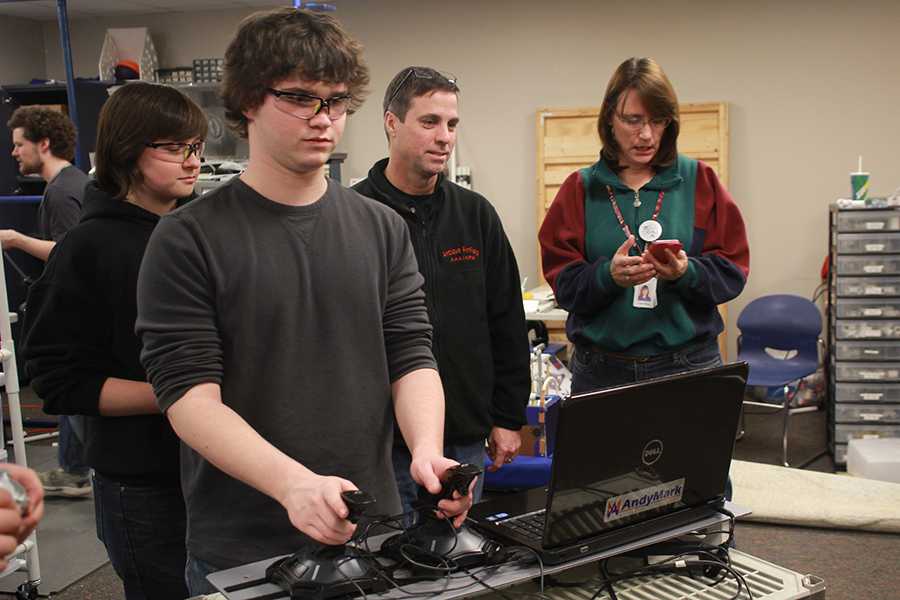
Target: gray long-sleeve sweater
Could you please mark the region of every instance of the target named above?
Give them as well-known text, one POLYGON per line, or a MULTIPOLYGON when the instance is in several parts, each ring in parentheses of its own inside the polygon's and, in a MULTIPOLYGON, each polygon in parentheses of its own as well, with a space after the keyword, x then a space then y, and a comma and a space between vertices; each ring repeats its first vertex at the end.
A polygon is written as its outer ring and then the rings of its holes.
MULTIPOLYGON (((377 498, 379 514, 397 514, 399 503, 390 458, 393 427, 392 381, 418 368, 436 368, 430 349, 431 333, 419 274, 405 223, 392 211, 329 180, 327 193, 312 206, 292 207, 269 201, 238 179, 162 218, 149 243, 139 276, 137 332, 143 339, 142 361, 164 411, 195 385, 211 382, 221 385, 223 402, 246 420, 265 439, 318 474, 345 477, 377 498)), ((285 510, 272 499, 221 472, 184 444, 182 448, 182 482, 188 510, 188 550, 192 555, 221 569, 294 551, 310 541, 291 526, 285 510)))

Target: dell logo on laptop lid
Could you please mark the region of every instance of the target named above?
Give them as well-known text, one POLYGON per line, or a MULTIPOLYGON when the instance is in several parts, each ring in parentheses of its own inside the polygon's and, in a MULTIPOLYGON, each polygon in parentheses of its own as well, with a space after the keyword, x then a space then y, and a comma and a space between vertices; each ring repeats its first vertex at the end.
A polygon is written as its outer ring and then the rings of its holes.
POLYGON ((642 461, 646 466, 650 466, 657 462, 663 453, 663 445, 662 441, 658 439, 654 439, 647 443, 642 450, 642 461))

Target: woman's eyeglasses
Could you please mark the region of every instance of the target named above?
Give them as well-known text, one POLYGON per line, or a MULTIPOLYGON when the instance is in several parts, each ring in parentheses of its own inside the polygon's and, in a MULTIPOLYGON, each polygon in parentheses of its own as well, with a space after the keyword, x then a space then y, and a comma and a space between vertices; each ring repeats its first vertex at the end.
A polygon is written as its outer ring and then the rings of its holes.
POLYGON ((652 130, 660 130, 664 129, 671 123, 672 119, 667 117, 648 118, 637 115, 626 115, 617 113, 616 115, 625 127, 634 131, 641 131, 648 123, 652 130))
POLYGON ((197 156, 198 160, 202 158, 205 147, 205 141, 201 140, 193 143, 179 142, 158 142, 146 143, 145 146, 159 151, 155 154, 162 160, 175 163, 183 163, 187 161, 192 154, 197 156))

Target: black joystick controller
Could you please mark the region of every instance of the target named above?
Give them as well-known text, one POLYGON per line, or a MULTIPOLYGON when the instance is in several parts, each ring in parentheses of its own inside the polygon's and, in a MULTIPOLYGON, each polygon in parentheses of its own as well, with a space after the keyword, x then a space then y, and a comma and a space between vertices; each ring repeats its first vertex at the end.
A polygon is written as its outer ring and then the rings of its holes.
MULTIPOLYGON (((382 591, 387 588, 378 574, 380 567, 374 559, 369 557, 353 546, 338 545, 334 546, 320 545, 316 547, 301 550, 290 556, 277 560, 266 569, 266 579, 290 594, 291 598, 325 599, 358 594, 360 590, 371 592, 382 591)), ((344 491, 341 495, 350 512, 346 519, 353 523, 359 523, 376 501, 369 493, 360 490, 344 491)))
POLYGON ((376 501, 372 495, 364 491, 358 490, 346 491, 342 492, 341 496, 349 511, 347 518, 351 523, 357 524, 370 508, 374 506, 376 501))
POLYGON ((435 512, 438 501, 452 497, 455 491, 462 496, 468 495, 471 482, 483 472, 482 468, 472 464, 460 464, 448 469, 442 478, 442 491, 436 495, 429 494, 425 489, 420 490, 418 507, 420 519, 404 532, 387 539, 381 546, 381 553, 402 564, 406 563, 417 576, 443 577, 449 571, 499 562, 503 554, 502 547, 464 523, 458 530, 454 527, 451 519, 439 518, 435 512))
POLYGON ((471 482, 483 473, 483 468, 469 463, 463 463, 447 469, 442 479, 443 487, 441 492, 437 497, 434 503, 435 507, 439 500, 452 498, 453 493, 456 492, 461 496, 468 496, 471 482))

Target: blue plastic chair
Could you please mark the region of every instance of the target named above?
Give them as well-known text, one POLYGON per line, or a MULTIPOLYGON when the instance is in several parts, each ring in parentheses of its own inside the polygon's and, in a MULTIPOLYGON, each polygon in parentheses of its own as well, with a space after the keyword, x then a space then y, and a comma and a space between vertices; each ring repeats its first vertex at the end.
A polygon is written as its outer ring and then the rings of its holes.
MULTIPOLYGON (((493 463, 486 455, 485 459, 484 490, 491 492, 507 492, 549 486, 550 475, 552 463, 553 434, 552 424, 547 423, 547 446, 548 456, 530 456, 523 454, 516 456, 511 463, 505 465, 495 472, 489 472, 486 468, 493 463)), ((539 426, 540 408, 529 406, 526 411, 527 423, 526 427, 539 426)), ((548 408, 556 402, 551 401, 548 408)))
MULTIPOLYGON (((740 333, 737 343, 739 360, 749 363, 749 374, 747 384, 751 386, 782 387, 784 391, 782 404, 783 418, 782 461, 784 466, 790 466, 788 459, 788 440, 789 418, 795 414, 819 410, 817 406, 792 407, 792 402, 800 388, 800 380, 816 372, 819 364, 819 347, 822 328, 822 318, 818 307, 808 299, 795 295, 777 294, 760 297, 749 303, 739 315, 737 323, 740 333)), ((772 407, 772 404, 744 400, 745 405, 772 407)), ((824 453, 824 451, 797 466, 803 468, 824 453)))

